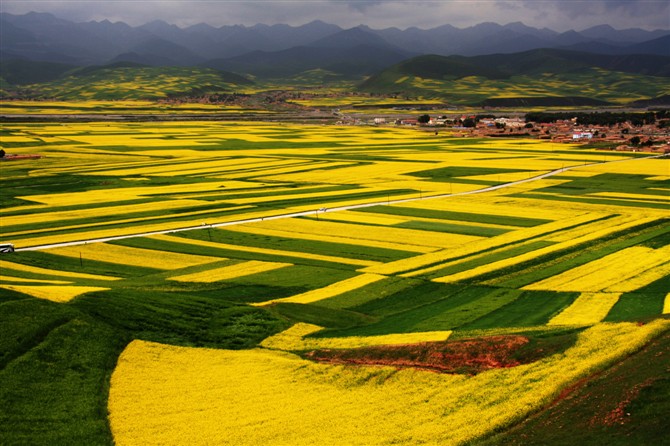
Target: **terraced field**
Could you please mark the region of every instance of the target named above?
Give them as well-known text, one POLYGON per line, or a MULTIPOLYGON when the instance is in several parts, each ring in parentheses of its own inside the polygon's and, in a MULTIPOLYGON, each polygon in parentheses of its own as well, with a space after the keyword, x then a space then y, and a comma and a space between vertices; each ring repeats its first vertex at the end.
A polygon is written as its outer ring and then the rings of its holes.
POLYGON ((9 153, 40 153, 43 159, 2 163, 2 242, 13 242, 20 251, 0 258, 0 407, 0 436, 9 443, 180 444, 415 444, 419 443, 460 444, 489 438, 539 411, 575 383, 631 355, 670 330, 670 162, 667 158, 640 159, 639 154, 607 153, 531 140, 462 139, 407 129, 200 122, 179 123, 5 124, 0 144, 9 153), (556 175, 482 193, 459 195, 560 170, 556 175), (43 245, 83 241, 107 237, 115 240, 39 249, 43 245))

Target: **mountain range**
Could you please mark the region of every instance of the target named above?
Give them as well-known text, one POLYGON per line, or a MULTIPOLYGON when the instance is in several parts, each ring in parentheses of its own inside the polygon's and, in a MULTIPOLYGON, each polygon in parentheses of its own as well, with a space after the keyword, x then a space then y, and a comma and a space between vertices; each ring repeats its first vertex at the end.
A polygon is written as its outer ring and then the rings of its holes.
POLYGON ((570 49, 610 55, 643 54, 670 56, 670 30, 614 29, 606 24, 581 31, 557 32, 546 28, 537 29, 518 22, 505 25, 486 23, 461 29, 448 25, 430 29, 409 28, 405 29, 391 28, 376 30, 363 25, 349 29, 318 21, 299 26, 258 24, 253 26, 238 25, 215 27, 205 24, 199 24, 184 28, 161 21, 155 21, 134 27, 122 22, 98 21, 78 23, 62 19, 49 14, 32 12, 24 15, 0 14, 0 61, 16 60, 57 63, 72 66, 83 66, 127 62, 156 66, 200 66, 265 78, 292 76, 305 71, 320 69, 351 77, 368 75, 412 57, 429 54, 445 56, 474 56, 498 53, 509 54, 540 48, 570 49))

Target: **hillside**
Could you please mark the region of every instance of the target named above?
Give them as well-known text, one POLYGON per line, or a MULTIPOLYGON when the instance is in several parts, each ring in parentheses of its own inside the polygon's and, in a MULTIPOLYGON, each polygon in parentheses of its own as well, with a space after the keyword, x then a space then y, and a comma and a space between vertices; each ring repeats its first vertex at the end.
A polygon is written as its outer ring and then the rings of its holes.
POLYGON ((228 59, 222 59, 209 61, 203 66, 269 79, 279 79, 293 77, 312 70, 323 70, 344 78, 352 78, 359 79, 363 76, 372 74, 407 58, 407 54, 400 51, 368 45, 359 45, 354 47, 342 48, 299 47, 277 52, 265 52, 259 51, 228 59))
MULTIPOLYGON (((360 90, 368 92, 442 97, 455 103, 480 104, 489 99, 508 99, 533 98, 534 105, 554 105, 556 98, 594 98, 593 106, 604 102, 623 103, 662 96, 670 91, 670 57, 651 55, 607 55, 551 49, 540 49, 512 54, 497 54, 475 57, 430 55, 417 57, 404 61, 373 76, 360 85, 360 90)), ((590 105, 580 100, 581 105, 590 105)))
MULTIPOLYGON (((129 62, 119 62, 104 66, 92 66, 69 71, 61 76, 43 83, 36 83, 13 88, 19 91, 19 96, 37 98, 50 98, 62 100, 122 100, 133 99, 137 100, 158 99, 177 96, 186 96, 234 92, 242 86, 252 85, 250 80, 238 75, 207 68, 165 67, 151 67, 129 62)), ((13 74, 6 76, 3 72, 3 77, 8 81, 14 78, 13 74)), ((56 72, 57 67, 51 70, 56 72)))

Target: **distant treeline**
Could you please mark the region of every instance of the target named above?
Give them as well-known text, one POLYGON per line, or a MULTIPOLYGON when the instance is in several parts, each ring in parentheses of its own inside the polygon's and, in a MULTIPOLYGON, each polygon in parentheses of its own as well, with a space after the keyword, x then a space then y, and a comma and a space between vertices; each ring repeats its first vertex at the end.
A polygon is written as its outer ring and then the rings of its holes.
POLYGON ((563 120, 577 119, 576 123, 579 125, 604 125, 611 126, 616 124, 629 122, 634 126, 641 126, 647 124, 653 124, 658 121, 670 118, 670 110, 657 110, 659 111, 637 112, 593 112, 589 113, 577 112, 532 112, 526 114, 526 122, 547 123, 551 123, 563 120))

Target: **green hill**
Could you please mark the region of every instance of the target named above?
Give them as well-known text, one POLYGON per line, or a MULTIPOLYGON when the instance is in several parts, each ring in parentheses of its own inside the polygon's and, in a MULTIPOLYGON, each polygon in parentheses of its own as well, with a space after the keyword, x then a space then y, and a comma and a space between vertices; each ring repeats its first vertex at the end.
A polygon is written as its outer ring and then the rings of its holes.
POLYGON ((184 96, 198 96, 208 94, 231 93, 243 86, 252 85, 251 81, 239 75, 207 68, 191 67, 151 67, 128 63, 118 63, 113 65, 87 67, 71 71, 57 79, 42 83, 25 86, 24 96, 65 100, 148 100, 184 96))
POLYGON ((664 422, 658 415, 670 411, 670 380, 667 375, 667 361, 658 359, 667 356, 670 351, 670 333, 665 333, 636 353, 615 364, 610 368, 586 379, 566 391, 552 404, 519 425, 488 440, 476 443, 480 446, 555 445, 577 444, 621 446, 636 444, 641 445, 665 444, 664 422))
POLYGON ((0 67, 0 77, 4 78, 7 83, 15 85, 23 85, 44 82, 48 82, 57 79, 67 72, 75 68, 75 66, 67 64, 48 62, 43 62, 15 59, 3 61, 0 67))
POLYGON ((484 102, 493 99, 503 99, 513 105, 533 97, 532 104, 540 106, 574 103, 585 105, 602 105, 606 103, 624 103, 657 97, 670 93, 670 57, 643 55, 611 56, 560 50, 543 49, 512 54, 499 54, 473 57, 453 56, 421 56, 404 61, 371 77, 359 86, 360 90, 367 92, 400 94, 408 96, 439 97, 458 104, 505 105, 499 101, 494 104, 484 102))

